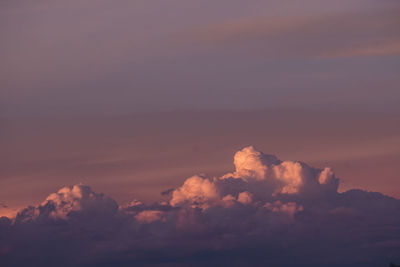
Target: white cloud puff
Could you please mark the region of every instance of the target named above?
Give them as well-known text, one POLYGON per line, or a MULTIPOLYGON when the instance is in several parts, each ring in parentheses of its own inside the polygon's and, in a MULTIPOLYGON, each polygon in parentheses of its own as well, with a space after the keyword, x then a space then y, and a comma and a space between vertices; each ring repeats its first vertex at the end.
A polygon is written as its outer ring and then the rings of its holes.
POLYGON ((269 166, 281 162, 273 155, 268 155, 256 150, 253 146, 249 146, 244 148, 236 153, 234 157, 235 172, 232 174, 227 174, 222 177, 228 177, 241 178, 245 180, 249 179, 262 180, 266 179, 268 172, 269 166))
POLYGON ((114 200, 102 194, 98 194, 92 191, 90 187, 82 184, 78 184, 71 187, 65 187, 61 189, 56 193, 54 193, 48 196, 41 206, 51 205, 55 207, 49 214, 54 218, 65 218, 72 212, 84 211, 85 212, 90 212, 94 214, 111 213, 116 212, 117 205, 114 200))
POLYGON ((234 157, 235 172, 226 174, 217 178, 209 178, 201 176, 194 176, 187 179, 182 186, 173 191, 171 202, 172 206, 182 205, 184 203, 189 203, 195 206, 206 208, 220 204, 220 200, 224 199, 226 205, 227 195, 236 196, 238 201, 242 203, 250 203, 254 199, 261 199, 276 198, 278 194, 295 195, 306 195, 310 194, 331 192, 336 193, 338 186, 338 180, 330 168, 320 169, 313 168, 304 163, 296 161, 282 161, 272 155, 265 154, 257 150, 252 146, 244 148, 236 153, 234 157), (237 179, 243 183, 234 184, 228 179, 237 179))
POLYGON ((206 208, 212 203, 219 200, 220 196, 217 188, 214 182, 206 178, 199 176, 193 176, 188 178, 181 187, 173 191, 172 196, 170 203, 173 206, 178 206, 186 204, 190 204, 192 206, 197 206, 202 208, 206 208))
POLYGON ((232 265, 239 266, 293 266, 292 259, 296 259, 296 266, 328 266, 333 267, 352 266, 380 266, 383 260, 400 262, 400 201, 377 193, 354 190, 341 193, 337 192, 338 180, 330 168, 318 169, 297 161, 281 161, 274 156, 265 154, 252 147, 246 147, 236 153, 234 158, 235 172, 212 178, 198 175, 190 177, 179 187, 173 190, 169 201, 146 204, 137 200, 118 207, 115 201, 110 198, 92 191, 90 187, 80 184, 70 187, 65 187, 47 197, 40 206, 26 208, 19 212, 14 221, 0 217, 0 266, 26 266, 27 262, 36 266, 141 266, 145 265, 176 266, 232 265))
POLYGON ((100 216, 112 214, 116 212, 118 208, 117 203, 112 199, 104 195, 93 192, 90 187, 82 184, 78 184, 73 186, 61 188, 57 193, 50 194, 42 204, 35 208, 33 207, 28 208, 20 212, 17 217, 17 220, 21 221, 25 221, 38 218, 67 219, 69 215, 78 214, 89 214, 93 216, 100 216))

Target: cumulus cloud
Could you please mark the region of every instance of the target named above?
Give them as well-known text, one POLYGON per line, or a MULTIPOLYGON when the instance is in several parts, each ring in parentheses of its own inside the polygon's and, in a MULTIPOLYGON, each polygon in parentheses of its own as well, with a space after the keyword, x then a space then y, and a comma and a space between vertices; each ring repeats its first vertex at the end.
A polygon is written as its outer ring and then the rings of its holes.
POLYGON ((58 192, 50 194, 43 203, 36 207, 29 207, 24 209, 17 214, 16 219, 17 223, 33 220, 65 220, 72 216, 76 216, 81 214, 85 215, 89 215, 93 217, 104 216, 110 216, 117 212, 118 208, 118 204, 112 199, 102 194, 98 194, 92 191, 90 187, 82 184, 78 184, 73 186, 61 188, 58 192))
POLYGON ((143 265, 178 266, 231 265, 252 266, 384 266, 391 261, 400 261, 400 201, 380 194, 358 190, 352 190, 342 193, 337 192, 339 180, 330 168, 318 169, 297 161, 281 161, 277 157, 263 153, 250 146, 238 151, 234 157, 235 170, 220 177, 208 177, 204 175, 196 175, 189 178, 179 187, 169 192, 170 200, 149 204, 136 200, 119 206, 110 198, 92 191, 90 187, 81 184, 60 189, 57 193, 50 194, 43 203, 36 207, 28 207, 19 212, 14 221, 4 217, 0 219, 0 264, 7 266, 24 266, 27 262, 42 266, 139 266, 143 265))
POLYGON ((296 212, 304 210, 302 206, 298 206, 295 202, 289 202, 285 204, 281 203, 279 200, 272 203, 267 203, 263 206, 266 208, 274 212, 281 212, 286 213, 290 216, 293 217, 296 212))
POLYGON ((115 212, 118 206, 115 201, 107 197, 102 194, 97 194, 91 190, 90 186, 79 184, 72 187, 65 187, 61 189, 56 193, 54 193, 48 196, 41 206, 51 206, 52 208, 49 216, 56 218, 65 218, 72 212, 90 212, 95 214, 110 213, 115 212))
POLYGON ((252 201, 252 194, 246 191, 239 193, 238 198, 237 197, 238 202, 242 203, 243 204, 250 204, 252 201))
POLYGON ((194 176, 187 179, 181 187, 177 189, 172 192, 172 198, 170 202, 171 206, 178 206, 187 203, 193 207, 198 206, 206 208, 211 204, 219 199, 219 195, 218 190, 215 184, 210 180, 206 178, 199 176, 194 176))

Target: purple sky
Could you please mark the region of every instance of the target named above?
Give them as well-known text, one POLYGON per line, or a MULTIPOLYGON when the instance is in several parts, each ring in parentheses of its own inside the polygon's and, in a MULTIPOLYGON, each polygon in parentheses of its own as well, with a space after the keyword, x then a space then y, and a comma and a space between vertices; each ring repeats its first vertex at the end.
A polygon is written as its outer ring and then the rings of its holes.
POLYGON ((1 153, 3 169, 0 180, 4 201, 20 205, 40 200, 46 193, 64 185, 82 180, 107 191, 118 199, 125 199, 135 192, 153 199, 163 187, 176 186, 195 170, 205 172, 231 168, 230 155, 239 148, 252 144, 267 152, 313 163, 324 162, 340 170, 338 175, 345 178, 341 188, 360 187, 398 196, 398 190, 390 185, 399 176, 390 171, 399 163, 399 143, 400 63, 400 5, 398 1, 357 0, 335 1, 188 1, 184 0, 164 1, 62 1, 44 0, 40 1, 2 1, 0 11, 0 32, 4 37, 0 43, 1 96, 0 109, 2 130, 0 142, 5 146, 1 153), (107 177, 125 181, 137 189, 122 193, 120 187, 112 189, 107 177), (88 162, 106 162, 116 165, 105 170, 87 167, 88 162), (35 193, 25 194, 18 181, 36 188, 35 193), (379 160, 385 162, 371 169, 365 158, 371 161, 379 160), (194 147, 198 147, 203 155, 185 155, 194 147), (158 167, 154 174, 153 163, 161 164, 171 157, 172 163, 158 167), (372 179, 383 172, 386 183, 372 179), (198 161, 207 154, 215 155, 213 160, 198 161), (144 174, 137 171, 138 165, 144 174))
POLYGON ((1 0, 0 8, 0 266, 258 266, 357 267, 388 266, 390 261, 400 263, 400 0, 310 0, 294 1, 272 0, 170 0, 166 1, 136 0, 1 0))
POLYGON ((400 198, 398 166, 400 162, 400 117, 396 115, 365 113, 300 111, 296 110, 267 110, 247 112, 242 111, 232 112, 168 112, 97 118, 78 118, 14 119, 2 120, 3 130, 0 135, 0 144, 2 148, 0 166, 0 194, 4 203, 18 207, 41 202, 45 196, 63 186, 82 182, 101 192, 107 193, 121 203, 137 198, 150 202, 161 198, 160 192, 180 185, 186 178, 198 173, 216 175, 233 170, 232 155, 240 148, 250 145, 286 159, 300 160, 319 167, 331 166, 341 180, 339 191, 357 188, 380 192, 400 198))
POLYGON ((0 32, 3 37, 0 43, 1 63, 1 115, 8 117, 75 115, 75 116, 130 113, 140 111, 160 111, 182 109, 208 110, 215 109, 295 108, 368 110, 373 111, 397 111, 400 99, 399 56, 400 50, 399 15, 400 5, 398 1, 385 0, 301 1, 188 1, 184 0, 164 1, 76 1, 6 1, 0 4, 0 32))

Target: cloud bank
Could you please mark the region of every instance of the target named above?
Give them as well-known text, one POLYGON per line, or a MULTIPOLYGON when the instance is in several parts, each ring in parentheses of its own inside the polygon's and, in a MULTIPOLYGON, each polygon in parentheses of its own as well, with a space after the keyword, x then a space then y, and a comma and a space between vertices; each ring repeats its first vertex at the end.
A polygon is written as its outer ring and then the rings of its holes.
POLYGON ((178 188, 165 192, 169 197, 168 201, 146 204, 136 200, 120 206, 109 197, 93 192, 89 186, 80 184, 60 189, 57 193, 50 194, 42 204, 25 208, 13 218, 4 217, 0 218, 0 265, 9 266, 153 266, 218 266, 222 264, 233 266, 387 266, 389 262, 400 261, 400 201, 378 193, 354 190, 341 193, 337 191, 339 180, 330 168, 318 169, 297 161, 282 161, 273 155, 267 155, 250 146, 238 151, 234 157, 235 170, 220 177, 208 177, 204 175, 196 175, 189 178, 178 188))

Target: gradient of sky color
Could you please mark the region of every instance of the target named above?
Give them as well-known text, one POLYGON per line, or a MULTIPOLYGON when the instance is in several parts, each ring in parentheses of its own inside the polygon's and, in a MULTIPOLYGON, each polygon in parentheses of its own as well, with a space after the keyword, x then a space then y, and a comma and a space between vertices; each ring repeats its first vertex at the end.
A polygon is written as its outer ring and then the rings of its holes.
POLYGON ((292 266, 345 267, 386 266, 391 262, 400 264, 400 0, 303 0, 299 1, 267 0, 162 0, 1 0, 0 5, 0 266, 7 266, 292 266))
POLYGON ((88 184, 98 191, 107 193, 121 203, 137 198, 150 202, 161 198, 160 192, 179 186, 186 178, 199 173, 206 173, 210 175, 220 175, 233 169, 232 155, 240 148, 251 145, 285 159, 300 160, 321 168, 331 166, 341 180, 340 191, 357 188, 380 192, 400 198, 398 165, 400 161, 400 117, 395 115, 367 113, 353 114, 346 112, 329 112, 266 110, 265 111, 207 112, 172 112, 96 118, 2 120, 3 130, 1 134, 0 193, 3 202, 14 207, 41 202, 48 192, 54 192, 60 187, 81 182, 88 184))
POLYGON ((198 172, 213 172, 232 169, 231 155, 245 145, 255 145, 265 152, 322 166, 331 165, 343 180, 342 189, 358 187, 399 196, 399 177, 395 169, 399 163, 400 65, 400 2, 391 0, 291 1, 186 1, 181 0, 161 1, 7 1, 0 2, 0 74, 1 145, 1 154, 0 201, 12 206, 25 205, 32 201, 39 201, 48 193, 62 186, 84 181, 119 200, 126 200, 136 195, 149 200, 158 198, 160 191, 179 185, 186 177, 198 172))
POLYGON ((43 116, 128 113, 140 111, 159 111, 181 109, 246 109, 284 107, 334 109, 398 110, 400 81, 399 74, 400 33, 399 2, 394 0, 290 1, 187 1, 181 0, 161 1, 49 1, 5 1, 0 4, 1 62, 1 116, 43 116))

